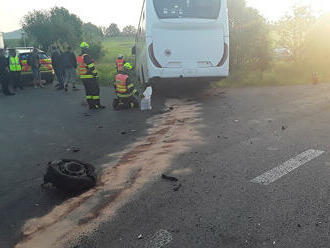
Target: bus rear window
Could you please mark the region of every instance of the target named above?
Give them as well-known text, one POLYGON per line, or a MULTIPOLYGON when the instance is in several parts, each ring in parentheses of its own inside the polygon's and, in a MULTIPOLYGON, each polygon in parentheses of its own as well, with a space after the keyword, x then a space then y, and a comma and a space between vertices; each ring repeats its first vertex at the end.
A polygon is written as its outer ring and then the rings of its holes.
POLYGON ((185 18, 213 19, 217 19, 219 15, 220 9, 220 0, 153 0, 155 8, 159 18, 162 19, 185 18))

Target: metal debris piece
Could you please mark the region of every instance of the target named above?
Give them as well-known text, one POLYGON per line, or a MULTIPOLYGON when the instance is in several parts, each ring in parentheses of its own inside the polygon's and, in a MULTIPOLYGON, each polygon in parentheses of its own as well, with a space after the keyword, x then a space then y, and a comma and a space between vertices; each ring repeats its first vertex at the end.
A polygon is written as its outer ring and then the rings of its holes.
POLYGON ((176 186, 173 188, 173 191, 177 192, 178 191, 179 191, 182 186, 182 184, 180 184, 176 186))
POLYGON ((74 147, 68 148, 67 147, 66 151, 76 153, 80 151, 80 148, 76 147, 72 146, 74 147))
POLYGON ((168 180, 173 182, 177 182, 179 180, 177 178, 165 175, 166 174, 162 174, 162 179, 168 180))

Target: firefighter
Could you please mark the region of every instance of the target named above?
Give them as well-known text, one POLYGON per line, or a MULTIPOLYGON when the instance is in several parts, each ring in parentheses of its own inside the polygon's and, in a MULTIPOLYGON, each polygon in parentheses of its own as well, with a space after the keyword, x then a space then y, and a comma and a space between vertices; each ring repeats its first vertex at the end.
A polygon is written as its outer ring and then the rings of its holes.
POLYGON ((77 57, 78 71, 79 76, 83 83, 85 88, 86 95, 86 99, 90 109, 104 109, 105 107, 100 104, 100 90, 98 82, 98 75, 94 62, 90 56, 88 54, 89 46, 86 42, 82 42, 80 46, 81 50, 82 50, 81 54, 77 57))
POLYGON ((22 86, 21 76, 22 66, 19 58, 17 54, 15 49, 10 49, 9 52, 9 56, 8 61, 10 73, 10 79, 12 83, 14 91, 15 90, 17 90, 17 88, 21 88, 19 89, 23 90, 23 84, 22 86))
POLYGON ((135 88, 133 83, 131 82, 130 77, 130 72, 132 69, 132 65, 129 63, 125 63, 123 67, 123 71, 121 71, 117 74, 115 79, 116 81, 114 85, 117 98, 113 100, 113 108, 118 111, 120 110, 134 108, 139 108, 139 103, 135 96, 143 98, 143 95, 138 92, 135 88))
POLYGON ((123 55, 119 54, 121 55, 118 55, 116 62, 117 73, 118 72, 119 72, 123 70, 124 69, 123 67, 126 62, 125 61, 123 55))

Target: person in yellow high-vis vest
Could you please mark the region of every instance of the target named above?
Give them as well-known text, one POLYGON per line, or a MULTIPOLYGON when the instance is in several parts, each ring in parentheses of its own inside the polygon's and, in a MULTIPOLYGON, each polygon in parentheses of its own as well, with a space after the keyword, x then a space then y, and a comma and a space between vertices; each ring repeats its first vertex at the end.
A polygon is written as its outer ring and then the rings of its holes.
POLYGON ((21 76, 22 66, 19 57, 16 53, 16 50, 14 49, 10 49, 9 52, 9 63, 10 77, 13 87, 14 90, 18 90, 16 89, 19 88, 22 90, 23 90, 23 85, 21 80, 21 76))

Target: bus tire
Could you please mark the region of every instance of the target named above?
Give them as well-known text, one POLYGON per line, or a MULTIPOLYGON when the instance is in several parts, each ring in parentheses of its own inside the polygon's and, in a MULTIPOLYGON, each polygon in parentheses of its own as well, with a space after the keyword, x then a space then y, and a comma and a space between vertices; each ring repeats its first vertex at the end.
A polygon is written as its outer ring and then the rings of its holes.
POLYGON ((62 160, 50 162, 48 166, 47 171, 44 177, 44 184, 50 183, 57 188, 67 192, 71 192, 75 193, 79 192, 83 192, 95 186, 96 186, 97 178, 94 166, 90 164, 76 160, 70 159, 62 159, 62 160))

